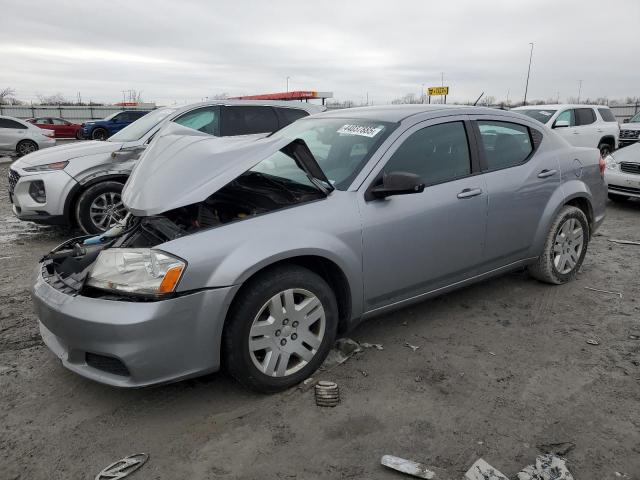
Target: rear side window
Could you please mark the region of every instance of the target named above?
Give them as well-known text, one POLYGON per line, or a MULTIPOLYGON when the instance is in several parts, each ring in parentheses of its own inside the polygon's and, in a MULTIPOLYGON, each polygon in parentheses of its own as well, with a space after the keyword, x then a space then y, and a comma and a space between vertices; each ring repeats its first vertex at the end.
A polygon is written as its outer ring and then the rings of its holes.
POLYGON ((268 133, 278 130, 278 120, 275 112, 271 107, 253 106, 227 106, 223 107, 222 122, 222 136, 247 135, 247 134, 268 133))
POLYGON ((510 122, 496 121, 478 121, 477 124, 480 132, 481 146, 486 162, 486 167, 489 171, 507 168, 519 165, 525 162, 533 151, 531 136, 529 130, 526 126, 510 122))
POLYGON ((427 127, 417 131, 407 138, 391 157, 384 169, 384 173, 399 172, 406 172, 417 174, 425 184, 430 185, 446 182, 469 175, 471 171, 470 152, 465 128, 463 122, 451 122, 427 127))
POLYGON ((207 106, 188 112, 174 120, 174 122, 187 127, 206 133, 213 136, 220 136, 220 110, 218 106, 207 106))
POLYGON ((596 120, 595 112, 590 108, 575 108, 576 124, 578 126, 582 126, 591 124, 595 122, 596 120))
POLYGON ((4 119, 0 118, 0 128, 15 129, 27 129, 27 127, 21 124, 20 123, 10 119, 4 119))
POLYGON ((598 111, 605 122, 617 122, 617 121, 610 109, 606 108, 599 108, 598 111))
POLYGON ((285 108, 276 108, 276 111, 279 117, 279 124, 280 128, 288 125, 301 118, 308 116, 308 112, 301 109, 285 108))

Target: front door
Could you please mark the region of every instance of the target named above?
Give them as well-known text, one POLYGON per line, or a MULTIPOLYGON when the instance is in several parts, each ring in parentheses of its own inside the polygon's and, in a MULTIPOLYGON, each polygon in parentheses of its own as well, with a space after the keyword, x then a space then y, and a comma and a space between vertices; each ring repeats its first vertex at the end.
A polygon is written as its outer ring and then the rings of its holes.
POLYGON ((473 276, 482 257, 487 207, 487 195, 483 177, 478 175, 475 151, 471 150, 468 138, 469 125, 463 117, 449 117, 445 124, 431 121, 414 126, 399 138, 363 186, 364 189, 379 181, 384 173, 402 171, 419 175, 426 186, 423 192, 389 197, 383 200, 366 200, 364 193, 360 198, 359 205, 363 226, 363 262, 365 306, 368 311, 422 294, 473 276))

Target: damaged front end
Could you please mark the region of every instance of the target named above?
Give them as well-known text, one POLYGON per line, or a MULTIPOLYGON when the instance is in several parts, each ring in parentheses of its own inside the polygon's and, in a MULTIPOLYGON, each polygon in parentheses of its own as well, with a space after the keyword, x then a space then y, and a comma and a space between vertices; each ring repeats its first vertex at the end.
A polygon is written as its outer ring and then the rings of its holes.
MULTIPOLYGON (((304 143, 298 140, 285 145, 269 157, 269 161, 291 162, 287 169, 295 168, 306 177, 306 181, 289 179, 269 173, 269 168, 259 165, 245 171, 202 200, 150 215, 128 215, 121 223, 99 236, 78 237, 63 243, 43 258, 41 264, 43 280, 57 290, 66 294, 113 300, 138 301, 156 301, 178 295, 179 282, 187 268, 187 260, 176 257, 162 250, 162 244, 208 229, 243 220, 285 208, 325 198, 332 189, 330 182, 319 173, 304 166, 314 159, 304 143)), ((185 198, 190 198, 190 191, 185 191, 185 198)), ((147 191, 153 191, 152 187, 144 185, 147 191)), ((174 204, 182 203, 177 199, 174 204)))

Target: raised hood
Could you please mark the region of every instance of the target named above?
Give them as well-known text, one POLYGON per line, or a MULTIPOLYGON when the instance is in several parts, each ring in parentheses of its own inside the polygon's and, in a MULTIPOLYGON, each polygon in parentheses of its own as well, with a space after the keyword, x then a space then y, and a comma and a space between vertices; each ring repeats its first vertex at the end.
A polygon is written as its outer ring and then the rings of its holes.
POLYGON ((125 186, 122 196, 124 205, 136 216, 153 216, 177 208, 203 201, 231 181, 263 160, 279 150, 292 141, 281 138, 277 139, 261 136, 215 137, 171 122, 151 144, 142 155, 125 186))
POLYGON ((75 158, 98 154, 109 153, 119 150, 122 146, 122 142, 94 141, 85 141, 83 142, 76 142, 36 151, 21 158, 20 163, 26 166, 35 166, 71 160, 75 158))

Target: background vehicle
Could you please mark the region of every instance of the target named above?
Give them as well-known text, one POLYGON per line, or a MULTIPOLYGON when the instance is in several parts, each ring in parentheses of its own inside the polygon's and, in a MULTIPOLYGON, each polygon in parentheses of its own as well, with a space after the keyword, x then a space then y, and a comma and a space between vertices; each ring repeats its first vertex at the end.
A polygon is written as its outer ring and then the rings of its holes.
POLYGON ((531 117, 553 129, 574 146, 599 148, 603 157, 618 148, 618 141, 620 128, 613 114, 607 106, 599 105, 542 105, 518 107, 513 110, 531 117))
POLYGON ((101 140, 105 140, 114 134, 148 113, 148 111, 131 110, 126 112, 126 110, 111 115, 102 120, 88 121, 82 124, 82 136, 87 139, 101 140))
POLYGON ((140 154, 165 122, 173 121, 215 136, 232 136, 272 132, 304 116, 322 111, 322 107, 304 103, 233 101, 216 101, 175 108, 163 108, 152 111, 105 141, 79 142, 58 147, 48 152, 40 152, 21 159, 12 165, 10 172, 14 205, 13 210, 18 218, 39 223, 79 225, 85 232, 96 233, 105 230, 124 216, 125 210, 120 200, 120 192, 140 154))
POLYGON ((52 138, 54 134, 52 130, 47 130, 41 129, 27 122, 16 118, 5 116, 0 116, 0 151, 4 151, 15 152, 17 155, 22 156, 40 149, 55 146, 55 140, 52 138))
POLYGON ((28 122, 35 125, 40 128, 44 129, 53 130, 55 134, 55 138, 74 138, 81 139, 82 135, 81 131, 82 127, 80 124, 75 124, 64 119, 55 117, 39 117, 26 120, 28 122))
POLYGON ((211 139, 177 125, 168 125, 142 156, 122 194, 131 215, 124 226, 97 245, 80 245, 73 239, 45 258, 32 294, 44 341, 69 369, 100 382, 128 387, 167 382, 217 370, 221 363, 244 385, 266 392, 287 388, 309 376, 324 361, 338 331, 347 330, 363 319, 526 265, 535 278, 557 285, 572 280, 582 264, 590 237, 605 218, 606 188, 602 177, 604 165, 597 148, 574 148, 547 127, 522 115, 485 108, 406 105, 332 111, 303 119, 267 137, 211 139))
POLYGON ((626 148, 618 150, 606 157, 606 161, 605 180, 607 184, 609 198, 614 201, 624 201, 631 197, 636 198, 640 198, 640 143, 636 143, 626 148))
POLYGON ((620 129, 619 142, 620 148, 633 144, 638 142, 640 138, 640 112, 628 120, 625 120, 623 125, 620 129))

